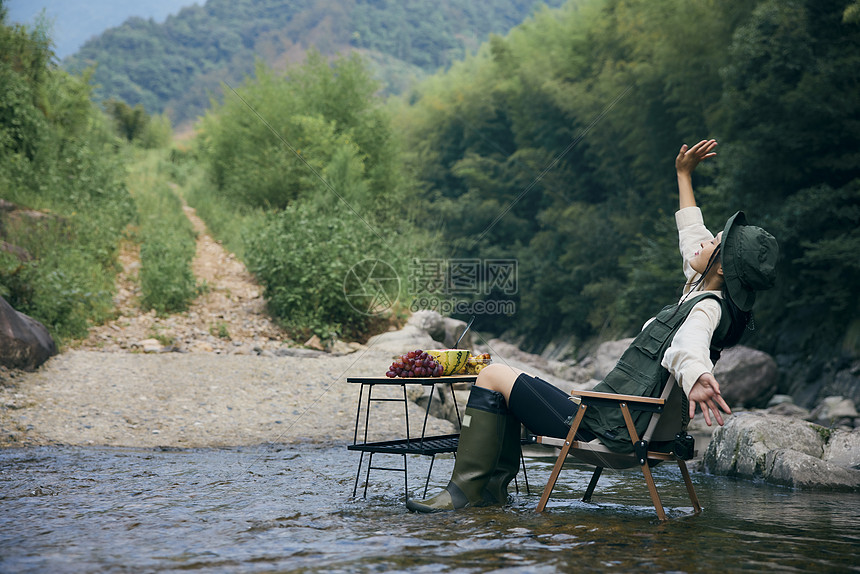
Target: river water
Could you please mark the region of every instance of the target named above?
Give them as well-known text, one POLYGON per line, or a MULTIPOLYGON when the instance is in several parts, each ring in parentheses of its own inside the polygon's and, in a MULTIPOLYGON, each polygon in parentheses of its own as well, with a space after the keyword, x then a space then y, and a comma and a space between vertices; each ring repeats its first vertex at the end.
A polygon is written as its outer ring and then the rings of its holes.
MULTIPOLYGON (((521 493, 512 506, 427 515, 409 514, 404 506, 402 473, 373 471, 367 498, 351 498, 359 454, 340 447, 266 445, 252 448, 194 450, 51 447, 0 450, 0 572, 412 572, 416 573, 463 572, 547 573, 583 571, 608 572, 860 572, 860 494, 806 492, 697 473, 692 474, 704 512, 694 517, 676 466, 660 465, 654 474, 671 521, 659 524, 638 470, 605 472, 590 505, 577 501, 591 474, 586 467, 567 466, 545 514, 533 512, 552 465, 550 458, 527 457, 532 494, 521 493)), ((429 459, 410 457, 410 489, 420 496, 429 459)), ((437 457, 431 480, 431 491, 446 484, 453 462, 450 455, 437 457)), ((400 463, 400 456, 388 455, 392 466, 400 463)))

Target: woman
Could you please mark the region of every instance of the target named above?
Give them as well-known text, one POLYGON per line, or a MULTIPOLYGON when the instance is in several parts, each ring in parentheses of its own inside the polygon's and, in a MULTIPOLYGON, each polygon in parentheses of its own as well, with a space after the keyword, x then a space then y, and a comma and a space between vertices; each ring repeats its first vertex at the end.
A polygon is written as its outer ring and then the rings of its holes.
MULTIPOLYGON (((756 292, 773 287, 778 249, 777 241, 762 228, 747 225, 742 211, 729 218, 722 232, 714 236, 705 227, 692 189, 692 173, 700 162, 715 155, 716 140, 704 140, 691 147, 683 144, 675 160, 679 189, 679 210, 676 215, 684 272, 687 279, 680 302, 667 307, 647 323, 613 370, 594 390, 656 397, 671 375, 681 385, 689 402, 689 417, 693 418, 697 405, 710 427, 712 415, 720 425, 724 424, 721 411, 730 414, 712 370, 721 349, 736 345, 751 319, 756 292)), ((445 491, 424 501, 407 500, 408 509, 429 512, 507 502, 507 484, 515 477, 519 467, 521 422, 534 434, 565 438, 577 406, 568 395, 544 381, 503 364, 493 364, 482 370, 471 392, 464 415, 454 472, 445 491)), ((615 418, 615 410, 588 409, 576 437, 584 442, 598 439, 610 448, 629 451, 632 447, 623 421, 615 418)), ((647 417, 636 420, 638 432, 643 432, 647 417)))

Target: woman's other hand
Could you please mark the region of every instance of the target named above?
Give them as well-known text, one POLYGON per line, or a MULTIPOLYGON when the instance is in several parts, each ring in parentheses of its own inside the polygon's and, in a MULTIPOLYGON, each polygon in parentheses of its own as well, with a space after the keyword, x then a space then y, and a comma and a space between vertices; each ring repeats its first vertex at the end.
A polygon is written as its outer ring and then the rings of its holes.
POLYGON ((680 174, 691 174, 700 162, 708 158, 715 156, 716 152, 713 151, 718 144, 717 141, 713 140, 703 140, 689 148, 686 144, 682 146, 675 161, 676 171, 680 174))
POLYGON ((711 412, 718 423, 721 427, 724 423, 720 410, 727 414, 731 414, 730 408, 722 397, 720 393, 719 383, 711 373, 704 373, 697 380, 691 389, 689 395, 690 404, 689 409, 689 413, 690 419, 694 419, 697 403, 702 412, 707 426, 712 426, 711 412))

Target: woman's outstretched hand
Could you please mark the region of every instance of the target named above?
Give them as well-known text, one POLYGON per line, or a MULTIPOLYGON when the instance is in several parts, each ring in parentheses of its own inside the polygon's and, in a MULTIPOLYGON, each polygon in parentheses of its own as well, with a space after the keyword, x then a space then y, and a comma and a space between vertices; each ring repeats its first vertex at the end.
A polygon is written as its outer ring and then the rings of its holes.
POLYGON ((714 148, 718 145, 717 140, 703 140, 689 148, 686 144, 682 146, 675 161, 676 171, 680 174, 691 174, 700 162, 708 158, 715 156, 714 148))
POLYGON ((697 403, 702 412, 707 426, 712 426, 710 414, 712 412, 719 425, 723 426, 724 422, 720 410, 731 415, 731 410, 720 394, 719 384, 715 378, 711 373, 704 373, 697 380, 691 389, 689 396, 690 403, 689 410, 689 415, 690 419, 694 419, 697 403))

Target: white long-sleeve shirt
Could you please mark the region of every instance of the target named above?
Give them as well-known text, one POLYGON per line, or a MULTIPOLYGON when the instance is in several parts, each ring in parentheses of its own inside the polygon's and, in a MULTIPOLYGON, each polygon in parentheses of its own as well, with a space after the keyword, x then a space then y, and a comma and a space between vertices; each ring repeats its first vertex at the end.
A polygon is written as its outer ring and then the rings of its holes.
MULTIPOLYGON (((710 345, 713 334, 718 326, 721 318, 721 310, 720 303, 711 297, 697 303, 675 335, 661 363, 682 387, 687 397, 695 383, 702 374, 712 372, 714 366, 710 359, 710 345)), ((684 289, 684 296, 691 290, 690 284, 699 278, 699 274, 689 264, 701 242, 713 239, 714 235, 705 227, 700 209, 696 207, 689 207, 678 211, 675 215, 679 236, 680 251, 683 259, 683 268, 687 283, 684 289)), ((696 292, 711 293, 721 297, 721 292, 700 290, 701 284, 696 292)))

